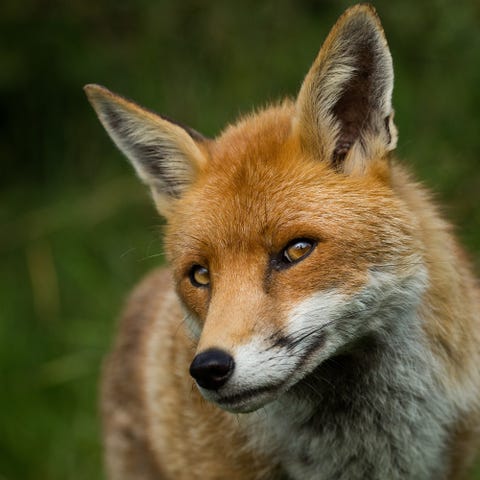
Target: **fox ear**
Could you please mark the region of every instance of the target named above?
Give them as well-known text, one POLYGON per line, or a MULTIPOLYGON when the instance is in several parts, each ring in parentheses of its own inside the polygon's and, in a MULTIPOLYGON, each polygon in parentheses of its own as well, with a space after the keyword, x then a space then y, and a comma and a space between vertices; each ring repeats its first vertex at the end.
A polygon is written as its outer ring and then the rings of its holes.
POLYGON ((194 130, 180 126, 123 98, 98 85, 86 85, 85 90, 89 100, 106 130, 117 146, 127 157, 134 167, 139 177, 151 188, 157 207, 161 214, 166 214, 173 200, 178 199, 193 181, 197 172, 206 163, 206 158, 200 146, 205 139, 194 130))
POLYGON ((358 5, 347 10, 340 18, 332 29, 304 81, 297 99, 295 125, 304 146, 316 156, 327 160, 336 170, 350 174, 363 173, 371 159, 382 157, 396 146, 396 129, 393 123, 393 113, 391 105, 391 98, 393 86, 393 70, 391 57, 381 24, 373 7, 366 5, 358 5))

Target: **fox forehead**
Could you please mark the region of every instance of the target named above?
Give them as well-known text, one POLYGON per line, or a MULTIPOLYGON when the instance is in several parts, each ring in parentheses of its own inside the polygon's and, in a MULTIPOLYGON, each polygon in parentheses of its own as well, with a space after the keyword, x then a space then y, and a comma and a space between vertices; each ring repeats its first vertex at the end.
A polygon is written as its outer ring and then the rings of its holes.
POLYGON ((341 238, 344 243, 358 243, 359 234, 368 249, 369 240, 376 240, 387 235, 401 242, 409 221, 384 177, 375 173, 358 177, 342 175, 327 167, 325 163, 304 152, 292 129, 293 106, 284 103, 243 120, 227 129, 219 138, 208 145, 209 160, 193 185, 178 202, 169 220, 166 235, 166 245, 172 259, 190 253, 199 252, 216 257, 224 255, 230 250, 237 252, 261 250, 273 252, 281 248, 290 240, 300 237, 310 237, 314 239, 341 238))

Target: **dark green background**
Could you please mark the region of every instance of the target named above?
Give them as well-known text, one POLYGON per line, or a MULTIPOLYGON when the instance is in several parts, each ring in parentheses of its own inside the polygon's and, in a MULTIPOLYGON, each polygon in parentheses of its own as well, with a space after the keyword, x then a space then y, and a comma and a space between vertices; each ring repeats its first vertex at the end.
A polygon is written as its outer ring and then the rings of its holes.
MULTIPOLYGON (((239 114, 288 94, 293 97, 329 28, 350 1, 224 1, 220 2, 131 0, 103 1, 7 0, 2 3, 0 18, 0 373, 0 480, 91 479, 102 478, 98 419, 96 411, 98 377, 101 360, 111 340, 115 318, 126 293, 147 270, 162 262, 160 230, 161 221, 151 205, 146 191, 103 131, 81 90, 84 83, 97 82, 211 136, 239 114)), ((470 251, 477 273, 480 265, 480 170, 480 3, 476 0, 384 0, 375 2, 388 36, 396 71, 395 108, 400 134, 398 154, 433 191, 470 251)))

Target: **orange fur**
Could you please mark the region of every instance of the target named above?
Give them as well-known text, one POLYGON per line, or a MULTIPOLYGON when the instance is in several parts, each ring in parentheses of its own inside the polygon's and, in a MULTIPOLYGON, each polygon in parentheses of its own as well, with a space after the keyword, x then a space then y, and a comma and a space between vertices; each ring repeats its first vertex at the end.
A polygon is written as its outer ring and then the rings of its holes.
MULTIPOLYGON (((478 445, 480 418, 480 291, 464 254, 425 190, 391 157, 397 139, 390 102, 392 74, 390 57, 380 22, 370 6, 356 6, 346 12, 334 27, 303 84, 297 102, 287 101, 241 119, 212 141, 197 136, 98 86, 86 87, 89 97, 110 134, 152 190, 158 209, 167 219, 165 245, 172 273, 156 271, 137 288, 127 305, 114 350, 105 368, 102 406, 109 475, 113 479, 210 479, 335 478, 335 474, 308 458, 307 447, 313 449, 327 425, 305 434, 292 418, 292 432, 285 431, 286 444, 305 441, 306 448, 300 455, 281 450, 282 441, 265 440, 288 413, 276 416, 274 402, 295 403, 300 418, 308 402, 294 392, 318 370, 333 381, 349 372, 336 370, 331 358, 377 368, 375 362, 388 362, 371 377, 372 386, 360 386, 371 398, 367 410, 399 422, 384 426, 380 434, 375 419, 366 418, 395 454, 398 441, 416 458, 415 442, 425 434, 430 440, 419 444, 431 458, 417 464, 427 478, 461 479, 465 475, 478 445), (229 394, 228 386, 200 392, 218 406, 204 400, 187 373, 192 360, 214 348, 235 356, 235 373, 246 371, 229 394), (265 413, 246 413, 241 418, 219 408, 224 397, 239 395, 238 384, 260 390, 272 366, 266 352, 276 352, 287 381, 264 403, 241 402, 225 409, 243 413, 265 405, 265 413), (337 309, 356 329, 330 331, 303 364, 282 364, 304 339, 291 336, 312 323, 335 327, 337 309), (285 246, 295 239, 309 239, 313 249, 294 265, 282 264, 285 246), (411 401, 413 406, 400 420, 380 410, 398 394, 402 405, 411 401), (190 276, 196 264, 208 269, 210 285, 197 286, 190 276), (407 398, 390 386, 403 382, 407 398), (425 421, 425 432, 416 436, 413 428, 425 421), (444 435, 437 448, 432 428, 444 435), (390 350, 376 358, 375 354, 388 343, 390 350), (343 313, 343 302, 356 309, 343 313), (191 332, 181 320, 193 321, 191 332), (331 338, 344 343, 334 349, 331 338), (258 366, 250 357, 258 354, 258 366), (415 417, 416 408, 425 413, 415 417)), ((342 465, 342 443, 348 435, 340 432, 332 454, 353 478, 366 478, 362 464, 354 471, 350 461, 342 465)), ((321 385, 327 396, 309 393, 313 403, 342 390, 344 383, 321 385)), ((390 461, 388 454, 377 466, 393 478, 420 478, 421 473, 404 474, 379 464, 390 461)), ((345 410, 352 422, 335 424, 334 431, 353 425, 357 412, 345 410)), ((377 437, 370 432, 363 443, 374 445, 377 437)), ((314 412, 320 418, 323 403, 314 412)))

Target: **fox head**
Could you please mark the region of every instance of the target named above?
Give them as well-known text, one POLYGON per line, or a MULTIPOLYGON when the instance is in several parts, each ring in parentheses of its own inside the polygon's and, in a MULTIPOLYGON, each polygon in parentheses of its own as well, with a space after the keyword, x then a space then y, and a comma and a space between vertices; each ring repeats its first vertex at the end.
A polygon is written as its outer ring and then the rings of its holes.
POLYGON ((332 29, 306 77, 296 100, 286 102, 240 120, 213 140, 143 108, 97 85, 87 85, 86 92, 104 127, 150 189, 159 212, 167 219, 165 245, 178 293, 198 348, 190 370, 204 397, 233 412, 252 411, 277 398, 314 371, 325 360, 352 347, 357 340, 373 332, 388 331, 417 306, 425 281, 421 241, 417 238, 415 221, 396 188, 390 154, 397 144, 391 101, 393 82, 392 60, 382 28, 373 7, 359 5, 347 10, 332 29))

